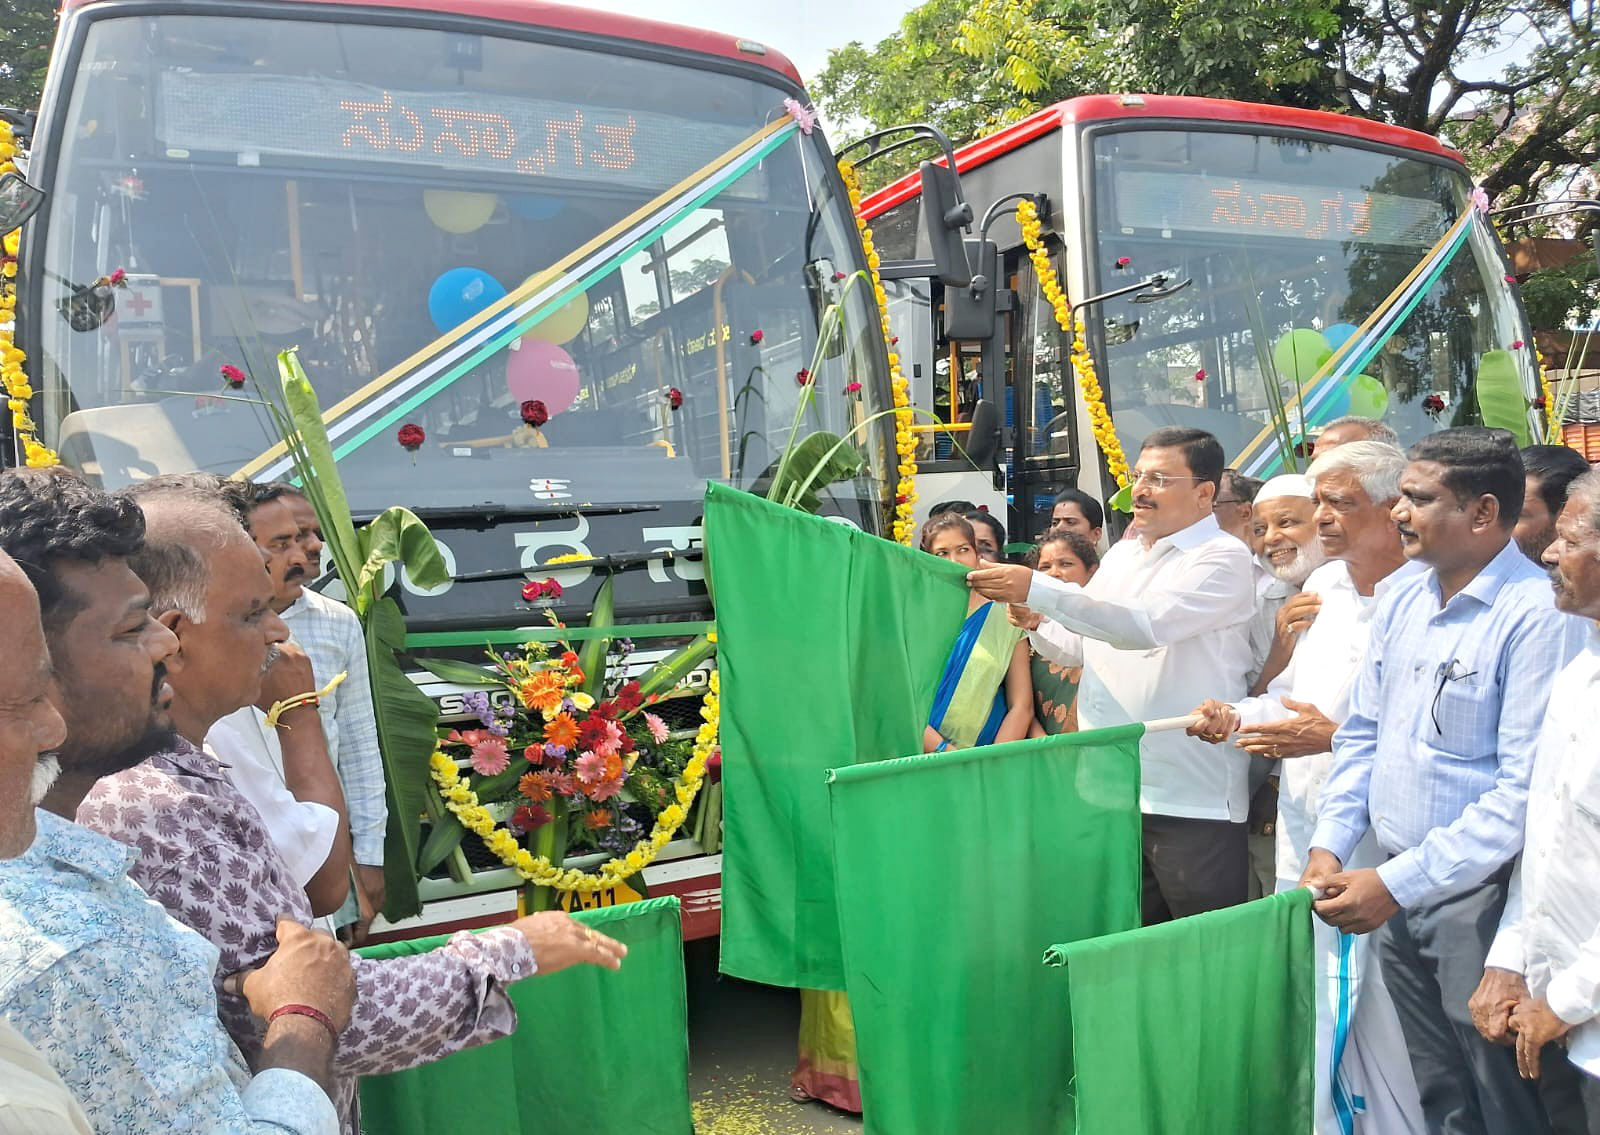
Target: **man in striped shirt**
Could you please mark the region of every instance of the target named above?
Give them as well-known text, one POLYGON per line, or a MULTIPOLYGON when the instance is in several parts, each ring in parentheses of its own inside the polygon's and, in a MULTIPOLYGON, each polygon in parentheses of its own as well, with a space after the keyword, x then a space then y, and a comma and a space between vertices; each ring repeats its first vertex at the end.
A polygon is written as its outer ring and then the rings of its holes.
POLYGON ((342 671, 349 677, 319 703, 319 710, 328 753, 342 785, 350 822, 356 878, 360 888, 333 917, 336 926, 353 926, 353 940, 361 941, 375 912, 382 908, 385 893, 383 867, 387 810, 384 771, 379 747, 363 631, 357 616, 346 605, 304 586, 318 574, 322 544, 314 510, 297 489, 282 483, 250 486, 248 522, 250 533, 265 557, 274 589, 273 607, 289 626, 291 636, 310 658, 317 688, 322 688, 342 671))

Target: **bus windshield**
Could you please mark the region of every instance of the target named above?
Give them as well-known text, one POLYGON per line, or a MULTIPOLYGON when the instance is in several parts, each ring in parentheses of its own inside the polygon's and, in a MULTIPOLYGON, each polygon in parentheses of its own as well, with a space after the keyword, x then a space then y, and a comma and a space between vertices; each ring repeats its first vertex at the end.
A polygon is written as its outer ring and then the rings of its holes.
POLYGON ((1281 467, 1280 436, 1295 441, 1344 413, 1384 418, 1406 443, 1427 432, 1475 420, 1474 382, 1491 372, 1529 392, 1533 376, 1515 292, 1503 282, 1508 269, 1490 227, 1477 217, 1461 230, 1451 226, 1472 205, 1465 172, 1438 161, 1321 141, 1222 130, 1121 128, 1094 133, 1088 290, 1099 294, 1158 271, 1191 285, 1165 298, 1130 296, 1090 310, 1090 320, 1104 347, 1104 380, 1118 433, 1130 453, 1151 430, 1166 425, 1194 425, 1218 435, 1233 464, 1258 476, 1281 467), (1319 398, 1313 396, 1332 352, 1357 333, 1392 292, 1410 280, 1414 292, 1394 306, 1399 325, 1360 372, 1319 398), (1439 251, 1451 230, 1462 234, 1451 257, 1439 251), (1287 420, 1288 431, 1274 430, 1274 408, 1287 420))
POLYGON ((707 479, 758 489, 788 440, 806 378, 819 392, 800 429, 857 433, 870 473, 832 487, 826 508, 872 530, 882 528, 890 443, 887 418, 861 426, 890 403, 884 347, 847 200, 821 137, 801 132, 783 111, 784 89, 730 72, 518 37, 504 24, 425 26, 416 18, 245 17, 199 14, 123 15, 112 5, 103 17, 77 16, 69 70, 42 127, 38 171, 51 185, 42 256, 31 256, 23 330, 40 363, 46 435, 67 461, 111 488, 159 473, 197 469, 267 478, 291 473, 263 398, 277 398, 276 352, 294 346, 320 398, 353 510, 366 514, 396 503, 432 510, 699 500, 707 479), (840 308, 842 332, 818 354, 818 331, 830 306, 840 308), (255 380, 234 392, 220 374, 235 366, 255 380))

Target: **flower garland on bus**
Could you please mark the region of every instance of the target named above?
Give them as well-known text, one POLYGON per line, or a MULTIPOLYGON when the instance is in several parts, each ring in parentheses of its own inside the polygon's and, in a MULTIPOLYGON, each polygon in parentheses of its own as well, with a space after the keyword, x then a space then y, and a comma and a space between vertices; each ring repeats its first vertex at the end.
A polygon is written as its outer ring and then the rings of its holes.
POLYGON ((1074 319, 1069 302, 1042 242, 1043 227, 1036 204, 1030 200, 1024 200, 1017 206, 1016 217, 1045 298, 1050 303, 1059 326, 1072 340, 1071 355, 1073 365, 1091 422, 1094 437, 1106 461, 1109 472, 1119 487, 1127 487, 1129 480, 1129 468, 1113 425, 1085 338, 1082 320, 1074 319))
MULTIPOLYGON (((26 466, 38 467, 58 465, 60 456, 37 440, 37 428, 29 414, 29 404, 34 392, 24 371, 25 353, 15 345, 15 313, 17 294, 17 260, 20 248, 20 231, 14 231, 4 236, 3 274, 0 278, 0 324, 6 325, 0 332, 0 379, 6 391, 16 441, 26 466)), ((0 118, 0 174, 15 171, 16 144, 11 124, 0 118)))
MULTIPOLYGON (((542 761, 518 778, 518 793, 527 802, 517 808, 511 822, 525 830, 552 822, 543 802, 583 796, 596 803, 609 803, 621 792, 623 754, 601 752, 607 742, 582 751, 584 733, 616 733, 609 745, 633 743, 618 727, 618 718, 638 711, 641 703, 633 702, 633 712, 623 708, 638 692, 638 682, 627 683, 614 699, 597 704, 587 695, 565 693, 568 686, 583 679, 575 655, 569 651, 556 660, 532 665, 521 659, 501 667, 518 675, 521 700, 545 719, 544 737, 559 737, 569 744, 544 744, 542 761)), ((430 772, 447 809, 525 882, 566 892, 590 893, 615 887, 647 867, 680 830, 703 783, 719 741, 720 707, 720 673, 713 669, 700 710, 702 721, 678 783, 672 789, 674 802, 661 807, 652 830, 627 853, 610 859, 594 874, 556 865, 548 855, 535 855, 522 846, 516 831, 499 825, 441 744, 430 760, 430 772)), ((505 735, 492 723, 487 730, 450 734, 444 744, 470 745, 474 770, 489 776, 508 770, 505 735)), ((587 828, 611 826, 621 808, 573 808, 568 818, 582 817, 587 828)), ((642 715, 655 742, 666 741, 666 725, 649 713, 642 715)), ((485 699, 483 705, 489 717, 498 716, 485 699)))
POLYGON ((848 193, 853 215, 860 235, 880 316, 883 337, 887 346, 892 388, 899 478, 896 490, 893 535, 898 543, 911 545, 915 533, 914 512, 917 495, 915 480, 918 469, 916 457, 917 441, 911 429, 915 414, 909 397, 909 382, 902 372, 899 355, 895 347, 898 340, 892 335, 887 296, 879 271, 881 259, 875 247, 872 231, 861 214, 862 190, 860 178, 853 164, 846 160, 840 160, 838 167, 848 193))

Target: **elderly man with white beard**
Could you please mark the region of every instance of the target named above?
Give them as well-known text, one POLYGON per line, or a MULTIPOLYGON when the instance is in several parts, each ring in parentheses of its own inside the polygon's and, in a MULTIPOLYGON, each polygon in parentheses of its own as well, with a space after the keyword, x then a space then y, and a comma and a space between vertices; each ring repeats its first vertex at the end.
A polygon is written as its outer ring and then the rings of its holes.
MULTIPOLYGON (((1309 470, 1320 551, 1330 559, 1305 579, 1306 614, 1289 662, 1264 693, 1231 705, 1209 700, 1197 709, 1206 720, 1189 731, 1215 743, 1232 739, 1242 748, 1281 767, 1281 791, 1278 797, 1276 891, 1298 887, 1317 820, 1318 798, 1332 766, 1332 737, 1348 712, 1351 687, 1369 642, 1370 619, 1383 593, 1422 568, 1406 560, 1391 512, 1407 460, 1398 448, 1375 441, 1350 442, 1315 459, 1309 470)), ((1425 1130, 1419 1100, 1398 1018, 1367 940, 1313 920, 1317 957, 1316 1135, 1408 1135, 1425 1130)), ((1360 866, 1375 866, 1385 859, 1370 832, 1350 858, 1360 866)))
MULTIPOLYGON (((1302 583, 1325 560, 1312 519, 1313 506, 1311 483, 1307 476, 1295 473, 1277 476, 1264 483, 1254 497, 1252 522, 1262 541, 1257 564, 1262 573, 1257 586, 1257 610, 1250 628, 1250 646, 1255 668, 1247 677, 1250 695, 1260 694, 1288 663, 1296 635, 1304 628, 1309 607, 1301 593, 1302 583)), ((1255 754, 1249 762, 1248 785, 1251 796, 1249 814, 1250 899, 1274 893, 1275 817, 1277 810, 1277 771, 1273 762, 1255 754)))

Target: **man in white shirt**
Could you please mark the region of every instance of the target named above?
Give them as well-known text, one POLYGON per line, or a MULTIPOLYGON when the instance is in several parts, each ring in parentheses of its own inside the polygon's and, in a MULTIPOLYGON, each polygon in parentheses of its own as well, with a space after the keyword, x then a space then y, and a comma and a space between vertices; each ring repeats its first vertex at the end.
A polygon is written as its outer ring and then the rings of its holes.
POLYGON ((1541 1096, 1557 1133, 1600 1133, 1600 859, 1600 751, 1595 744, 1600 725, 1600 606, 1600 474, 1589 472, 1572 484, 1557 524, 1555 541, 1543 552, 1544 563, 1552 568, 1556 607, 1592 622, 1584 648, 1553 681, 1530 783, 1525 841, 1496 935, 1487 954, 1483 980, 1470 1002, 1474 1024, 1488 1041, 1515 1045, 1522 1075, 1540 1080, 1541 1096))
POLYGON ((355 924, 354 941, 362 940, 373 911, 381 909, 384 899, 384 843, 387 826, 386 786, 367 665, 364 633, 358 618, 346 605, 303 586, 315 575, 322 548, 314 511, 298 490, 281 483, 252 486, 248 528, 267 559, 274 587, 274 608, 288 625, 293 639, 309 656, 318 689, 343 671, 348 678, 319 703, 319 713, 328 754, 341 782, 350 825, 356 875, 362 895, 351 892, 342 909, 334 915, 335 925, 355 924))
MULTIPOLYGON (((1255 608, 1249 548, 1217 527, 1211 508, 1225 460, 1219 442, 1205 431, 1169 426, 1146 437, 1132 480, 1135 537, 1114 544, 1088 586, 1064 583, 1022 567, 984 563, 968 575, 969 586, 991 599, 1026 605, 1047 619, 1029 637, 1040 654, 1062 665, 1085 667, 1078 695, 1079 725, 1089 729, 1183 714, 1216 690, 1233 700, 1243 696, 1251 663, 1247 630, 1255 608)), ((1248 888, 1246 759, 1238 750, 1215 748, 1178 732, 1163 732, 1141 740, 1141 808, 1143 812, 1144 922, 1150 924, 1243 902, 1248 888)))
MULTIPOLYGON (((1265 694, 1229 705, 1211 699, 1196 710, 1207 719, 1190 732, 1218 742, 1232 737, 1250 753, 1271 759, 1281 768, 1277 821, 1277 891, 1296 888, 1306 863, 1322 785, 1332 768, 1332 736, 1348 712, 1351 686, 1370 639, 1370 618, 1380 598, 1396 583, 1422 570, 1407 561, 1391 514, 1407 459, 1399 449, 1375 441, 1350 442, 1316 459, 1307 473, 1315 492, 1315 519, 1322 549, 1331 559, 1308 576, 1303 593, 1314 603, 1313 620, 1298 638, 1286 668, 1272 680, 1265 694)), ((1406 1135, 1424 1130, 1419 1097, 1399 1021, 1367 941, 1314 920, 1317 953, 1315 1129, 1318 1135, 1406 1135)), ((1376 866, 1385 859, 1370 832, 1350 858, 1358 866, 1376 866)))

